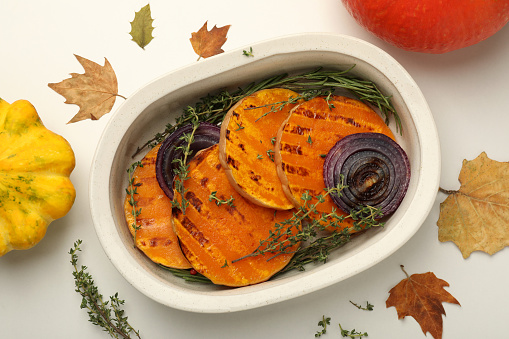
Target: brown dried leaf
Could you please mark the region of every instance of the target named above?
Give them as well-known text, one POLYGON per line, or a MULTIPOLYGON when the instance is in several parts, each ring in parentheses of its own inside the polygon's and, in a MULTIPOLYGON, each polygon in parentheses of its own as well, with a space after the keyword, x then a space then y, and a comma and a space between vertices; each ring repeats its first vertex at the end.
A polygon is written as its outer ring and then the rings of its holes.
POLYGON ((443 330, 443 320, 442 315, 446 314, 442 304, 444 302, 452 303, 460 305, 460 303, 448 292, 443 288, 450 285, 445 281, 437 278, 431 271, 423 274, 414 274, 410 276, 404 271, 403 266, 401 266, 407 277, 401 281, 389 291, 390 295, 386 302, 386 307, 396 307, 399 320, 407 316, 413 317, 419 324, 424 334, 428 332, 436 339, 441 339, 443 330))
POLYGON ((205 24, 201 27, 199 31, 191 34, 190 41, 195 52, 195 53, 199 55, 198 61, 201 57, 206 58, 225 52, 221 48, 224 43, 226 42, 227 38, 226 36, 231 25, 227 25, 219 28, 215 26, 209 31, 207 29, 207 21, 205 24))
POLYGON ((80 56, 74 55, 85 70, 84 74, 71 73, 71 78, 66 79, 58 83, 48 83, 49 87, 66 98, 65 104, 77 104, 80 108, 78 112, 68 123, 72 123, 86 119, 97 120, 106 114, 110 112, 115 102, 116 97, 119 96, 118 89, 117 79, 112 67, 106 58, 104 66, 98 64, 80 56))
POLYGON ((509 162, 499 162, 492 160, 483 152, 475 159, 471 161, 464 160, 459 178, 462 187, 457 191, 445 191, 450 194, 440 206, 440 216, 437 224, 439 228, 438 237, 440 242, 452 241, 458 246, 464 258, 469 257, 472 252, 477 250, 485 252, 491 255, 509 245, 509 162))

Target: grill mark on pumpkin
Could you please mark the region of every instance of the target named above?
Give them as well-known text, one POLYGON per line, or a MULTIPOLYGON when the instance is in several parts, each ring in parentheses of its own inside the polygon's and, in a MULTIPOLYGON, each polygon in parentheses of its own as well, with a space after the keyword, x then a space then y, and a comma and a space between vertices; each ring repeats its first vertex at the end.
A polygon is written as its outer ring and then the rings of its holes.
POLYGON ((303 154, 300 145, 294 145, 287 143, 282 143, 281 146, 281 150, 285 151, 292 154, 302 155, 303 154))
POLYGON ((193 158, 193 163, 194 161, 197 167, 204 159, 205 159, 207 151, 203 151, 205 152, 201 152, 194 157, 193 158))
POLYGON ((322 120, 325 119, 325 116, 318 111, 314 111, 307 109, 296 109, 293 114, 301 115, 309 118, 322 120))
POLYGON ((295 166, 288 164, 287 163, 284 167, 285 172, 290 174, 294 174, 305 177, 310 175, 309 171, 305 168, 300 166, 295 166))
POLYGON ((172 241, 168 239, 164 238, 153 238, 149 240, 149 247, 157 247, 158 245, 161 246, 166 247, 172 244, 172 241))
POLYGON ((201 179, 200 183, 202 187, 206 187, 207 183, 209 180, 209 178, 207 177, 203 177, 205 178, 201 179))
POLYGON ((156 163, 156 157, 145 157, 142 162, 143 167, 144 166, 148 166, 153 165, 156 163))
POLYGON ((261 178, 261 176, 256 174, 251 170, 249 173, 249 175, 250 179, 254 181, 258 184, 260 185, 259 181, 261 178))
POLYGON ((185 216, 181 222, 182 225, 190 235, 193 238, 198 241, 198 242, 203 248, 204 244, 205 244, 209 242, 209 240, 205 237, 203 233, 199 231, 195 224, 192 222, 186 217, 185 216))
POLYGON ((299 125, 296 125, 291 128, 290 130, 290 127, 287 131, 288 133, 300 135, 308 134, 311 132, 311 128, 303 127, 299 125))
POLYGON ((227 164, 231 165, 231 166, 237 170, 238 170, 238 164, 235 159, 233 159, 229 154, 227 157, 227 164))
POLYGON ((192 191, 188 191, 185 196, 185 197, 195 209, 199 212, 201 211, 201 207, 203 204, 203 203, 192 191))
POLYGON ((182 212, 179 208, 175 207, 173 208, 172 209, 172 214, 175 218, 179 219, 178 218, 181 214, 182 216, 182 212))
POLYGON ((241 150, 244 151, 245 151, 245 147, 244 144, 239 143, 238 145, 241 150))

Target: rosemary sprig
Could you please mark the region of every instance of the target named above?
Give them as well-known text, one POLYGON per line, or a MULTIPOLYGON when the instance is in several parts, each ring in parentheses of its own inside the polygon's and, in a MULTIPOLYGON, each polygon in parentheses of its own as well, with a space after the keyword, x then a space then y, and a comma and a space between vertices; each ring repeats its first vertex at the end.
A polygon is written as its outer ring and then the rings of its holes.
POLYGON ((77 252, 81 250, 80 246, 83 241, 77 240, 74 244, 69 253, 71 256, 71 263, 74 268, 73 274, 75 281, 75 291, 81 295, 82 299, 80 309, 88 308, 89 321, 95 325, 99 326, 113 338, 131 338, 131 334, 136 336, 137 338, 141 338, 139 333, 129 324, 128 319, 121 308, 125 301, 118 298, 118 293, 110 297, 110 301, 103 301, 103 297, 98 290, 91 275, 86 271, 87 267, 82 265, 78 270, 78 257, 77 252))
MULTIPOLYGON (((133 157, 146 147, 153 147, 178 128, 192 121, 197 117, 201 121, 219 124, 232 106, 240 100, 260 90, 277 87, 290 89, 295 91, 308 100, 314 96, 321 95, 329 96, 335 89, 339 88, 348 90, 361 100, 369 103, 378 108, 388 124, 390 115, 394 117, 397 131, 402 132, 402 125, 396 110, 390 102, 391 96, 383 95, 374 82, 349 75, 355 65, 343 71, 331 71, 320 69, 291 76, 286 73, 274 76, 231 92, 223 90, 217 94, 204 96, 193 106, 187 106, 176 120, 174 124, 168 123, 163 132, 157 134, 137 149, 133 157)), ((274 103, 275 110, 278 106, 285 103, 274 103)))
POLYGON ((128 176, 128 188, 126 188, 126 194, 130 197, 128 201, 132 209, 131 213, 134 218, 134 222, 130 225, 134 230, 134 234, 133 238, 134 242, 134 247, 136 247, 136 236, 137 232, 141 227, 141 225, 137 225, 136 219, 141 213, 141 208, 137 208, 137 202, 134 197, 137 193, 137 188, 143 184, 139 183, 134 183, 134 179, 132 176, 134 172, 137 167, 143 167, 142 161, 137 161, 130 166, 127 170, 128 176))
POLYGON ((180 269, 172 268, 161 265, 158 266, 170 272, 176 276, 185 280, 185 281, 192 282, 207 283, 211 284, 212 282, 206 277, 195 271, 186 269, 180 269))

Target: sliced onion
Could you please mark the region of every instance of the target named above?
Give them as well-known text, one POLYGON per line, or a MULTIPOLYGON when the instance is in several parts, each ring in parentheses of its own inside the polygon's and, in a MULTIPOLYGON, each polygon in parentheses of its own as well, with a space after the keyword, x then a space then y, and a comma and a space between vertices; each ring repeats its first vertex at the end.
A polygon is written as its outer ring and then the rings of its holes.
POLYGON ((337 206, 347 213, 360 206, 370 206, 379 208, 384 216, 391 214, 399 207, 407 191, 410 179, 410 164, 406 153, 395 141, 383 134, 377 133, 359 133, 345 136, 333 146, 326 156, 323 170, 325 186, 329 188, 337 187, 341 182, 341 174, 344 179, 344 184, 348 186, 339 195, 331 193, 331 197, 337 206))
MULTIPOLYGON (((173 160, 177 159, 183 159, 184 156, 182 150, 178 147, 186 145, 186 141, 182 140, 182 135, 191 133, 193 129, 193 125, 189 124, 180 128, 175 131, 163 141, 157 155, 156 164, 156 177, 161 188, 170 199, 173 199, 173 190, 174 170, 178 167, 178 163, 173 160)), ((194 134, 194 139, 190 146, 191 153, 191 157, 201 150, 209 147, 219 142, 220 128, 219 126, 204 122, 201 122, 194 134)))

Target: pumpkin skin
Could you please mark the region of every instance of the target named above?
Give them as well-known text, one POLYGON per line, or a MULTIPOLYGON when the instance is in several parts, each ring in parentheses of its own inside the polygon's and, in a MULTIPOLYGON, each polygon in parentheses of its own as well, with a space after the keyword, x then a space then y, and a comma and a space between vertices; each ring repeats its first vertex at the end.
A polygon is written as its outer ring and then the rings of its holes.
POLYGON ((438 54, 452 51, 475 44, 490 37, 502 28, 509 20, 509 1, 504 0, 357 0, 342 0, 347 10, 361 26, 383 40, 395 46, 409 51, 438 54))
POLYGON ((48 226, 53 220, 63 217, 71 208, 75 199, 75 189, 69 177, 75 165, 75 157, 72 148, 64 138, 47 129, 43 124, 36 110, 28 101, 20 100, 10 104, 0 98, 0 257, 12 250, 22 250, 31 248, 39 242, 45 235, 48 226))

